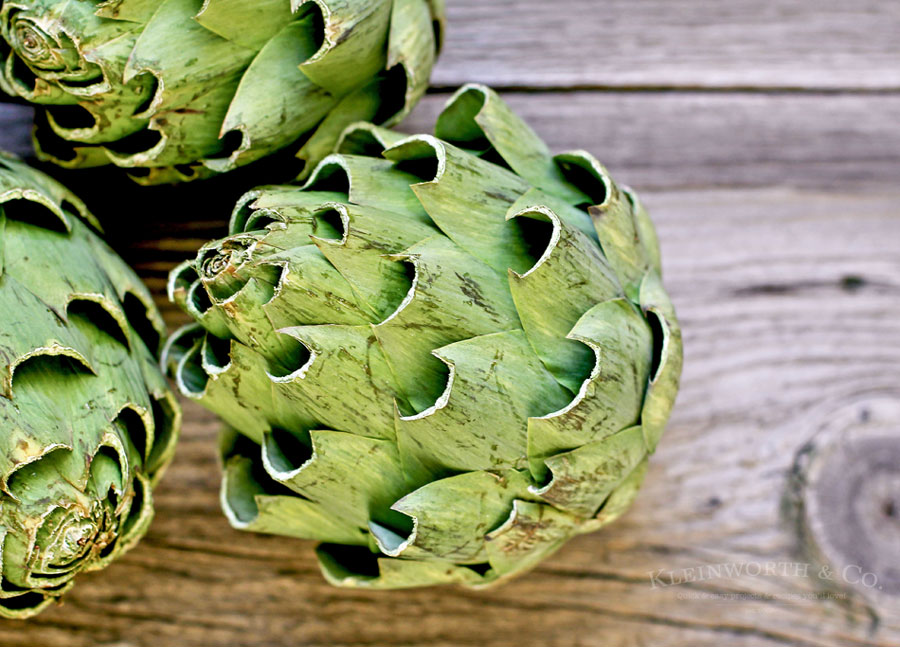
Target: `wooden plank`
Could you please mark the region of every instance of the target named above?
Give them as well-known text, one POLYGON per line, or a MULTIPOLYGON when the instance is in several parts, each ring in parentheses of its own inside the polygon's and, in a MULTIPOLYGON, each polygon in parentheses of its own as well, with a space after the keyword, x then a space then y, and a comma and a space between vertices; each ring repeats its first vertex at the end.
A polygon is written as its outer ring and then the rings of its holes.
MULTIPOLYGON (((781 185, 824 188, 896 183, 900 175, 900 130, 895 126, 900 115, 900 95, 804 95, 781 93, 702 93, 581 92, 538 94, 503 92, 504 99, 544 137, 554 151, 582 148, 593 152, 619 180, 639 188, 781 185)), ((429 96, 400 128, 407 132, 430 132, 446 97, 429 96)))
MULTIPOLYGON (((457 646, 461 645, 591 647, 636 644, 757 647, 891 647, 900 643, 900 618, 889 600, 830 588, 810 570, 809 576, 724 576, 693 584, 652 588, 650 572, 718 564, 808 562, 799 550, 795 525, 782 511, 796 453, 840 410, 867 411, 877 398, 900 402, 900 288, 897 242, 900 231, 900 191, 885 188, 862 193, 778 189, 645 192, 663 243, 666 278, 684 325, 687 359, 683 390, 671 425, 653 461, 647 483, 633 510, 606 531, 576 539, 534 573, 495 591, 475 593, 446 589, 382 593, 331 589, 319 578, 309 543, 231 531, 217 509, 216 419, 194 406, 187 406, 184 439, 176 461, 156 495, 158 516, 145 542, 106 572, 84 576, 63 605, 28 623, 0 623, 0 644, 10 647, 278 646, 301 645, 457 646)), ((158 243, 160 256, 183 252, 183 240, 173 236, 158 243)))
MULTIPOLYGON (((218 513, 214 417, 190 405, 179 457, 157 495, 158 519, 142 546, 106 572, 83 577, 66 604, 27 624, 0 622, 0 645, 21 646, 267 645, 603 645, 614 644, 894 646, 900 641, 899 621, 891 600, 831 592, 818 577, 736 577, 654 590, 649 573, 723 563, 805 562, 794 523, 782 510, 796 452, 839 411, 867 412, 878 398, 897 401, 900 351, 896 322, 900 307, 896 244, 900 234, 898 96, 890 94, 643 92, 509 93, 509 100, 557 150, 581 146, 597 153, 618 178, 637 187, 653 211, 664 243, 667 278, 685 326, 688 364, 678 410, 635 509, 609 531, 576 540, 534 574, 494 592, 476 593, 445 590, 370 594, 329 589, 318 576, 309 543, 235 533, 218 513)), ((53 172, 85 197, 104 220, 112 242, 139 270, 161 300, 167 270, 207 240, 221 234, 231 204, 247 186, 280 179, 277 164, 199 185, 140 189, 97 172, 53 172)), ((27 117, 8 115, 6 105, 0 113, 0 144, 22 150, 27 117)), ((430 96, 404 128, 428 131, 445 96, 430 96)), ((508 23, 521 19, 505 2, 482 7, 460 0, 449 10, 473 14, 506 10, 508 23)), ((807 65, 774 50, 769 47, 787 75, 807 65)), ((745 7, 743 0, 705 8, 714 16, 745 7)), ((857 3, 844 14, 858 30, 865 3, 857 3)), ((822 20, 836 20, 836 3, 818 2, 822 20)), ((699 76, 709 76, 714 57, 694 61, 699 76)), ((848 71, 847 53, 834 55, 838 77, 848 71)), ((631 22, 623 3, 611 2, 609 12, 631 22)), ((536 9, 553 25, 549 11, 525 0, 516 6, 536 9)), ((166 305, 170 326, 186 319, 166 305)), ((480 49, 483 62, 507 45, 480 49)), ((871 25, 871 43, 879 43, 880 27, 871 25)), ((762 2, 759 20, 766 19, 771 2, 762 2)), ((882 57, 871 55, 872 71, 880 69, 882 57)), ((492 60, 497 77, 510 69, 492 60)), ((636 15, 654 2, 634 2, 636 15)), ((650 62, 654 71, 668 64, 661 58, 650 62)), ((528 48, 519 52, 521 62, 534 55, 528 48)), ((854 52, 872 53, 862 41, 854 52)))
POLYGON ((448 3, 449 27, 444 56, 434 75, 434 84, 452 87, 471 80, 507 87, 569 88, 574 87, 626 88, 643 87, 688 88, 899 89, 900 81, 900 10, 896 2, 880 0, 731 0, 724 2, 705 0, 497 0, 456 0, 448 3))

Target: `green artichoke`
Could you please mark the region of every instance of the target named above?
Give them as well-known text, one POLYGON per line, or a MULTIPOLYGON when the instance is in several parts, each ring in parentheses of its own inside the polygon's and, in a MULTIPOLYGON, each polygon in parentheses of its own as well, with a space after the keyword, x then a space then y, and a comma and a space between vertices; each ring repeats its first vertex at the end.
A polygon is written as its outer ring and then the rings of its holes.
POLYGON ((248 193, 233 211, 228 238, 207 245, 170 275, 169 296, 197 320, 171 337, 163 356, 182 393, 217 412, 229 425, 222 442, 225 471, 221 494, 225 513, 236 528, 318 540, 320 565, 329 582, 347 586, 394 588, 450 583, 481 587, 529 569, 574 535, 595 530, 619 516, 634 499, 673 405, 682 365, 681 335, 673 308, 661 284, 659 249, 653 226, 635 194, 616 185, 596 159, 581 151, 551 156, 543 142, 488 87, 465 86, 452 98, 437 121, 436 136, 405 136, 363 123, 345 130, 337 153, 323 160, 304 187, 268 186, 248 193))
POLYGON ((3 0, 0 24, 5 45, 5 64, 0 84, 6 92, 40 105, 34 138, 39 157, 70 168, 113 164, 131 169, 132 177, 145 184, 185 181, 231 170, 300 141, 299 157, 309 169, 332 149, 344 127, 359 119, 389 124, 399 121, 424 94, 437 52, 443 22, 444 0, 3 0))
POLYGON ((36 614, 68 590, 79 572, 101 569, 134 545, 146 531, 153 514, 151 489, 172 457, 180 421, 180 409, 155 360, 165 328, 147 290, 119 257, 87 225, 97 226, 81 201, 53 180, 9 156, 0 156, 0 617, 23 618, 36 614))

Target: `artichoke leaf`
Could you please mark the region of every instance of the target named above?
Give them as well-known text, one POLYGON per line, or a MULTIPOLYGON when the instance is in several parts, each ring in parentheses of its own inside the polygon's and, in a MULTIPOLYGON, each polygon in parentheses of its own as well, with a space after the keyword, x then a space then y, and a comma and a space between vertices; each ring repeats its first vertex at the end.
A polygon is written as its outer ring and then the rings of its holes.
POLYGON ((518 469, 526 466, 526 446, 525 419, 564 407, 572 398, 544 367, 532 350, 521 330, 479 336, 434 350, 433 354, 450 368, 445 390, 431 408, 413 416, 398 416, 397 434, 404 470, 414 484, 462 471, 518 469))
POLYGON ((159 143, 141 152, 120 152, 108 147, 107 152, 113 162, 120 166, 165 166, 191 163, 219 152, 222 147, 218 140, 223 120, 242 74, 257 52, 229 41, 209 31, 193 19, 198 6, 194 0, 164 0, 139 36, 127 64, 124 77, 125 83, 143 72, 153 74, 159 81, 159 89, 150 106, 153 116, 149 128, 160 133, 159 143), (173 33, 180 35, 176 40, 171 37, 173 33))
POLYGON ((153 479, 140 472, 135 475, 133 492, 134 496, 129 498, 127 510, 124 517, 119 523, 115 549, 107 556, 107 564, 135 546, 147 532, 154 517, 153 497, 152 492, 153 479))
POLYGON ((513 500, 529 497, 530 479, 522 472, 508 470, 496 473, 482 471, 466 473, 432 482, 408 494, 393 505, 393 509, 406 514, 414 520, 414 530, 401 544, 387 545, 379 541, 379 549, 391 556, 409 557, 409 547, 415 547, 430 556, 459 564, 476 564, 486 562, 485 535, 502 524, 509 516, 513 500))
MULTIPOLYGON (((151 101, 155 85, 154 78, 149 74, 139 74, 126 83, 119 82, 125 72, 125 66, 139 32, 129 30, 119 34, 104 33, 104 38, 112 37, 100 43, 91 43, 87 37, 79 45, 79 50, 85 60, 96 65, 102 74, 96 82, 85 87, 67 86, 63 93, 70 100, 34 101, 40 103, 77 105, 89 114, 93 122, 79 127, 67 127, 58 124, 56 107, 48 106, 45 115, 50 128, 59 138, 87 145, 95 145, 114 141, 136 132, 147 126, 149 120, 138 112, 151 101)), ((83 3, 67 3, 71 6, 83 3)))
POLYGON ((575 450, 550 457, 544 462, 552 474, 552 480, 544 487, 531 489, 534 493, 555 507, 583 518, 595 516, 599 508, 610 495, 644 459, 646 452, 642 427, 632 427, 602 439, 582 446, 575 450))
POLYGON ((392 313, 406 295, 410 286, 403 264, 388 257, 436 234, 433 228, 395 213, 378 209, 332 203, 323 205, 340 218, 342 231, 339 238, 312 237, 314 242, 322 253, 347 281, 374 317, 373 324, 382 321, 392 313))
POLYGON ((265 44, 244 73, 221 125, 220 137, 233 130, 241 135, 241 144, 229 156, 205 160, 204 165, 218 172, 223 172, 265 156, 294 142, 303 134, 313 129, 337 103, 336 97, 308 79, 299 65, 317 51, 312 16, 288 24, 265 44))
POLYGON ((321 544, 316 551, 321 571, 328 582, 336 586, 367 589, 404 589, 443 584, 458 584, 468 586, 478 586, 485 583, 485 578, 477 571, 468 567, 450 563, 404 559, 378 558, 367 550, 330 544, 321 544))
POLYGON ((93 145, 77 145, 60 138, 46 123, 45 119, 43 123, 38 119, 32 132, 32 141, 37 159, 44 162, 50 162, 63 168, 71 169, 76 168, 94 168, 112 164, 112 161, 106 149, 101 146, 93 145))
POLYGON ((430 74, 437 56, 436 34, 432 26, 432 15, 429 7, 424 0, 394 0, 393 3, 388 42, 387 66, 389 70, 399 65, 403 68, 406 79, 406 90, 402 108, 385 122, 389 125, 399 123, 412 109, 424 95, 428 87, 430 74))
POLYGON ((378 113, 387 90, 385 78, 376 78, 364 86, 353 91, 342 97, 318 125, 295 156, 301 161, 302 167, 296 179, 300 181, 306 180, 315 169, 312 162, 323 159, 337 149, 337 144, 345 128, 357 121, 374 119, 378 113))
POLYGON ((18 365, 30 359, 40 356, 67 356, 81 366, 81 370, 93 372, 93 356, 89 345, 80 331, 63 326, 60 316, 29 290, 7 275, 5 288, 0 294, 0 310, 13 314, 9 325, 0 331, 0 396, 11 400, 14 373, 18 365), (47 313, 42 318, 26 320, 24 315, 43 311, 47 313))
MULTIPOLYGON (((261 228, 256 223, 261 214, 287 224, 298 224, 298 220, 288 216, 301 213, 308 216, 299 220, 308 223, 312 228, 312 221, 308 217, 323 204, 330 202, 343 202, 347 200, 347 194, 319 192, 302 192, 299 187, 286 185, 272 185, 257 188, 244 194, 239 200, 233 210, 229 223, 229 236, 256 231, 261 228)), ((314 233, 311 227, 308 231, 304 230, 296 238, 299 245, 304 232, 310 235, 314 233)))
POLYGON ((305 62, 300 67, 304 74, 316 84, 334 95, 342 96, 363 85, 385 68, 386 60, 386 42, 391 16, 392 0, 292 0, 293 9, 303 11, 304 5, 317 4, 324 21, 324 41, 321 48, 305 62))
POLYGON ((263 444, 262 459, 267 472, 274 480, 327 509, 331 516, 355 527, 367 528, 370 521, 401 529, 408 522, 407 518, 391 509, 391 505, 408 491, 408 486, 400 470, 400 461, 395 442, 360 436, 351 433, 315 429, 309 432, 311 446, 306 454, 297 454, 295 443, 285 446, 280 441, 281 437, 271 433, 266 435, 263 444))
POLYGON ((56 85, 43 79, 37 78, 33 83, 20 80, 16 74, 16 68, 14 55, 8 55, 5 61, 0 76, 0 89, 11 96, 21 96, 25 99, 36 104, 67 105, 75 105, 79 99, 56 85))
POLYGON ((350 325, 358 325, 370 323, 371 318, 351 285, 329 261, 315 245, 305 245, 285 250, 268 258, 270 263, 283 263, 284 269, 275 293, 270 301, 263 308, 274 329, 300 324, 323 324, 328 323, 350 325))
POLYGON ((285 380, 280 388, 289 389, 305 402, 305 407, 321 425, 363 436, 391 440, 395 440, 394 417, 394 402, 403 399, 370 326, 320 325, 287 328, 280 331, 302 343, 310 354, 309 360, 294 376, 285 380))
POLYGON ((152 306, 152 299, 146 289, 107 245, 82 228, 68 236, 12 221, 7 223, 5 229, 8 235, 4 246, 6 258, 4 274, 19 284, 30 283, 29 278, 36 274, 41 276, 41 299, 62 321, 67 318, 67 311, 76 303, 90 302, 98 306, 119 330, 112 333, 124 338, 127 345, 133 345, 137 338, 128 316, 142 318, 134 323, 142 327, 148 346, 155 351, 164 328, 161 318, 152 306), (59 258, 66 258, 66 271, 64 275, 53 269, 59 266, 59 258), (124 304, 133 301, 140 309, 140 313, 125 309, 124 304), (73 240, 80 244, 73 245, 73 240))
POLYGON ((507 218, 528 218, 552 223, 553 229, 549 244, 535 264, 523 274, 509 270, 510 289, 526 335, 543 363, 563 386, 576 394, 595 362, 590 347, 566 336, 582 316, 595 305, 621 295, 622 289, 616 276, 610 268, 597 245, 579 231, 568 227, 551 209, 534 207, 511 215, 507 218), (566 294, 566 299, 560 299, 559 294, 566 294))
POLYGON ((445 20, 444 17, 446 14, 446 0, 426 0, 427 3, 430 9, 433 20, 439 23, 440 28, 443 29, 445 20))
POLYGON ((500 526, 487 535, 487 550, 492 571, 487 574, 492 579, 508 577, 530 569, 561 547, 579 526, 579 519, 549 505, 520 500, 515 500, 509 518, 500 526))
POLYGON ((153 417, 153 430, 152 445, 148 444, 146 451, 147 457, 143 464, 149 478, 149 490, 158 483, 174 455, 178 440, 178 431, 181 427, 182 415, 177 399, 168 389, 168 384, 159 372, 159 363, 155 357, 149 357, 142 364, 146 383, 153 399, 151 406, 153 417))
MULTIPOLYGON (((590 167, 594 169, 598 179, 605 183, 607 192, 604 201, 588 208, 605 255, 625 286, 627 295, 637 303, 640 285, 645 273, 659 263, 659 252, 655 232, 644 211, 640 218, 640 230, 634 209, 642 207, 633 201, 633 194, 620 189, 606 174, 605 169, 588 156, 587 160, 591 162, 590 167)), ((577 155, 573 160, 578 161, 577 155)))
POLYGON ((617 487, 609 496, 595 516, 581 525, 577 532, 582 533, 588 533, 593 532, 613 522, 628 510, 636 498, 646 475, 650 459, 646 456, 617 487))
POLYGON ((661 279, 656 272, 652 271, 646 275, 641 285, 640 294, 640 303, 648 318, 655 318, 661 332, 661 344, 658 366, 650 379, 642 409, 641 418, 648 452, 654 452, 667 423, 674 405, 679 386, 683 363, 683 345, 681 329, 672 304, 663 287, 661 279))
POLYGON ((393 256, 395 260, 407 260, 414 265, 415 273, 409 293, 394 313, 373 328, 401 389, 414 409, 420 411, 433 404, 444 386, 446 369, 432 354, 433 350, 451 343, 500 330, 519 329, 518 317, 506 281, 490 268, 458 247, 446 238, 435 236, 416 244, 401 255, 393 256), (415 330, 417 334, 410 336, 409 330, 415 330))
POLYGON ((513 112, 494 90, 479 84, 467 84, 458 90, 449 101, 436 122, 435 136, 465 149, 484 150, 492 149, 516 173, 534 186, 569 204, 576 205, 591 201, 589 196, 567 181, 554 159, 548 147, 532 128, 513 112))
POLYGON ((386 158, 396 163, 416 163, 421 167, 422 181, 412 185, 413 191, 430 217, 445 234, 458 245, 499 272, 504 272, 509 268, 520 270, 530 266, 529 245, 520 231, 507 225, 504 216, 511 205, 530 189, 529 185, 513 173, 430 136, 418 135, 406 139, 382 153, 386 158))
POLYGON ((231 525, 238 529, 297 538, 354 545, 367 545, 365 533, 360 528, 336 518, 327 507, 300 497, 269 493, 253 474, 253 460, 242 456, 232 456, 226 460, 221 488, 222 507, 231 525))
POLYGON ((160 0, 104 0, 97 5, 96 14, 98 17, 138 23, 145 23, 149 21, 160 6, 160 0))
POLYGON ((550 208, 566 226, 578 230, 599 247, 596 230, 590 217, 587 212, 556 196, 536 188, 531 188, 524 194, 511 206, 506 215, 507 221, 516 214, 525 212, 533 208, 550 208))
POLYGON ((260 50, 266 42, 275 37, 292 18, 292 12, 289 3, 284 0, 255 0, 251 3, 244 0, 204 0, 203 6, 194 18, 200 25, 224 39, 238 44, 249 49, 260 50))
POLYGON ((274 333, 276 326, 269 317, 267 311, 259 306, 269 302, 273 294, 273 286, 261 278, 253 277, 236 294, 217 305, 232 337, 260 354, 267 360, 270 372, 277 376, 283 376, 299 368, 297 364, 302 356, 302 350, 296 342, 284 335, 274 333))
POLYGON ((227 362, 211 374, 203 365, 203 336, 194 325, 179 330, 170 338, 165 352, 177 384, 184 395, 203 404, 244 435, 258 443, 262 442, 265 433, 273 426, 288 429, 309 429, 317 423, 309 413, 300 410, 297 402, 276 388, 268 372, 268 365, 261 356, 240 343, 230 341, 227 362))
MULTIPOLYGON (((4 577, 0 577, 0 618, 13 619, 23 619, 28 618, 39 613, 54 602, 54 597, 45 595, 41 590, 20 587, 13 584, 4 577), (11 602, 3 602, 7 600, 11 602)), ((5 557, 6 549, 6 542, 9 532, 7 528, 0 526, 0 573, 6 573, 8 568, 6 563, 10 560, 5 557)), ((53 587, 53 592, 58 596, 64 594, 75 582, 70 581, 60 586, 53 587)), ((0 503, 0 514, 5 514, 2 501, 0 503)))
POLYGON ((658 275, 662 276, 661 253, 659 241, 655 227, 646 209, 637 194, 628 187, 623 187, 622 190, 631 205, 634 217, 636 229, 644 254, 649 262, 650 269, 655 271, 658 275))
POLYGON ((111 162, 119 167, 149 167, 156 178, 147 181, 158 182, 169 174, 172 182, 203 178, 211 174, 210 170, 194 162, 199 159, 216 155, 223 149, 223 145, 218 139, 222 122, 226 115, 229 100, 235 93, 238 82, 237 75, 221 79, 217 84, 204 87, 191 97, 191 108, 183 110, 175 108, 161 111, 150 119, 148 130, 158 134, 158 141, 148 143, 146 149, 134 151, 129 148, 123 149, 117 145, 106 145, 104 149, 111 162), (179 168, 170 168, 176 164, 179 168))
POLYGON ((596 362, 590 377, 584 382, 575 399, 563 409, 542 417, 534 417, 528 420, 528 453, 531 472, 537 481, 543 483, 549 473, 545 461, 552 456, 604 438, 639 422, 646 384, 650 373, 653 354, 653 336, 649 325, 633 305, 623 298, 603 302, 588 310, 573 328, 568 338, 580 341, 595 352, 596 362))
POLYGON ((317 167, 308 181, 303 187, 303 191, 335 190, 339 186, 352 204, 395 212, 428 225, 434 224, 410 187, 420 180, 415 175, 397 169, 391 161, 387 160, 354 155, 333 155, 324 159, 317 167))
MULTIPOLYGON (((384 151, 405 139, 408 135, 384 128, 371 123, 359 122, 346 127, 341 134, 335 149, 337 153, 343 156, 359 156, 377 158, 381 156, 384 151)), ((412 176, 410 184, 415 183, 419 179, 412 176)))
MULTIPOLYGON (((48 176, 38 172, 16 159, 0 152, 0 201, 8 218, 15 218, 14 214, 7 212, 16 206, 10 202, 24 200, 42 205, 55 215, 66 232, 72 232, 71 216, 78 216, 96 230, 101 231, 99 223, 93 215, 89 213, 83 202, 64 187, 48 176)), ((19 204, 20 208, 34 205, 19 204)))
MULTIPOLYGON (((274 330, 291 325, 329 323, 356 325, 369 323, 370 317, 361 306, 351 286, 306 235, 301 237, 293 247, 287 232, 277 227, 260 233, 254 232, 236 235, 211 244, 200 250, 194 266, 213 305, 221 310, 229 328, 235 336, 251 346, 282 346, 286 341, 270 339, 274 330)), ((279 354, 267 355, 274 361, 279 359, 279 354)))
POLYGON ((153 101, 153 109, 171 111, 186 105, 196 97, 209 93, 210 89, 234 82, 254 57, 257 52, 214 34, 194 19, 198 3, 194 0, 163 0, 141 33, 132 51, 125 70, 126 82, 141 72, 149 72, 159 79, 161 91, 153 101), (176 39, 171 34, 179 34, 176 39))
POLYGON ((177 304, 190 314, 205 329, 214 335, 223 338, 230 338, 231 334, 225 314, 211 302, 205 288, 194 267, 195 261, 191 260, 181 263, 171 271, 167 284, 167 293, 170 300, 177 304))

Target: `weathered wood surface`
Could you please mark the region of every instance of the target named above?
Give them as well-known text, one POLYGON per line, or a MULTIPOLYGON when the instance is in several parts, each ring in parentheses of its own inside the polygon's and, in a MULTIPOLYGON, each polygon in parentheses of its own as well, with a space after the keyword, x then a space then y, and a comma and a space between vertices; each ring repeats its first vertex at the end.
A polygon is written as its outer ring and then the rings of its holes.
MULTIPOLYGON (((796 548, 797 534, 781 508, 796 452, 839 410, 873 408, 873 399, 900 401, 900 286, 897 254, 899 193, 810 192, 787 189, 655 191, 644 196, 656 217, 664 246, 668 282, 686 328, 687 368, 677 411, 638 503, 621 522, 604 532, 578 539, 532 574, 497 591, 478 593, 443 590, 373 594, 330 589, 319 578, 309 543, 232 532, 217 510, 214 418, 189 405, 182 449, 157 495, 158 518, 144 543, 105 573, 84 577, 65 604, 27 625, 0 623, 0 645, 30 645, 362 645, 638 645, 897 645, 900 626, 888 603, 852 597, 829 600, 753 600, 752 594, 793 595, 829 593, 816 577, 739 577, 653 590, 649 572, 728 562, 743 564, 807 560, 796 548), (705 594, 742 594, 742 599, 694 599, 705 594)), ((159 242, 182 254, 177 240, 159 242)))
MULTIPOLYGON (((639 190, 655 216, 663 246, 666 277, 685 329, 686 369, 677 409, 636 504, 622 520, 601 533, 577 539, 533 573, 498 590, 477 593, 448 589, 375 594, 331 589, 319 578, 310 543, 233 532, 217 509, 216 419, 189 404, 179 456, 156 494, 158 516, 145 542, 107 571, 83 577, 64 604, 27 623, 0 622, 0 645, 12 647, 208 647, 323 645, 549 647, 591 646, 894 647, 900 643, 900 595, 819 578, 821 554, 793 494, 820 450, 853 435, 878 437, 896 447, 900 434, 900 93, 898 29, 900 8, 895 2, 860 0, 854 2, 590 0, 495 2, 450 0, 451 32, 435 81, 447 86, 471 79, 524 87, 506 96, 556 150, 581 147, 595 151, 618 178, 639 190), (734 563, 744 573, 654 589, 650 574, 734 563), (754 568, 787 562, 775 575, 755 575, 754 568), (629 91, 578 89, 573 86, 630 87, 629 91), (656 86, 710 89, 658 91, 656 86), (839 86, 848 92, 813 92, 839 86)), ((205 241, 222 233, 229 205, 257 176, 177 189, 135 189, 98 175, 55 173, 81 191, 103 218, 111 239, 155 289, 171 326, 185 319, 161 299, 166 272, 205 241), (112 207, 98 197, 110 189, 120 196, 112 207)), ((900 544, 900 488, 894 472, 870 487, 848 482, 843 495, 873 502, 869 518, 882 538, 900 544)), ((431 95, 403 128, 426 130, 447 94, 431 95)), ((14 146, 27 122, 1 111, 0 134, 4 146, 14 146)), ((862 539, 871 528, 851 524, 845 531, 862 539)))
MULTIPOLYGON (((643 190, 693 187, 782 185, 820 188, 897 183, 900 177, 900 93, 878 96, 847 94, 670 92, 600 92, 580 91, 550 94, 504 93, 504 97, 557 151, 583 148, 593 152, 623 181, 643 190)), ((410 132, 428 132, 447 97, 431 95, 401 128, 410 132)))
POLYGON ((451 0, 448 4, 447 58, 433 78, 436 85, 454 86, 471 79, 506 87, 679 88, 771 88, 896 90, 900 84, 900 5, 892 0, 494 0, 451 0))

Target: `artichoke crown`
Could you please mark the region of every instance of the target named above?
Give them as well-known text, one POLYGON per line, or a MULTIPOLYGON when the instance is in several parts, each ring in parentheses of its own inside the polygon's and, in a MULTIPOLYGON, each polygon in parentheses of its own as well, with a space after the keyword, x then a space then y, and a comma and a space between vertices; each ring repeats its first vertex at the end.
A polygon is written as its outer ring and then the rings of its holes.
POLYGON ((310 168, 331 149, 344 126, 361 119, 390 124, 402 118, 424 93, 437 52, 443 21, 443 0, 49 0, 9 0, 0 8, 0 29, 7 49, 0 85, 7 92, 40 105, 34 141, 41 157, 71 168, 112 163, 130 169, 133 177, 143 183, 183 181, 233 169, 297 142, 303 142, 298 156, 310 168))
POLYGON ((225 469, 221 500, 235 527, 320 540, 319 561, 328 580, 341 585, 392 588, 452 582, 482 587, 532 567, 573 535, 596 529, 621 514, 634 497, 672 408, 681 369, 681 337, 675 314, 661 283, 658 245, 653 227, 637 196, 616 184, 594 158, 581 150, 552 157, 543 142, 487 87, 466 85, 450 101, 437 122, 435 135, 405 136, 365 123, 347 129, 335 154, 321 161, 304 187, 272 186, 252 191, 235 207, 227 239, 209 244, 170 276, 169 294, 197 321, 172 337, 164 357, 182 392, 219 413, 235 431, 223 436, 225 469))
POLYGON ((156 357, 164 327, 147 291, 127 266, 101 240, 87 223, 97 224, 78 199, 48 177, 4 155, 0 159, 0 617, 29 617, 63 594, 80 571, 100 569, 135 544, 145 532, 153 513, 151 487, 171 458, 180 418, 178 405, 157 365, 156 357))

